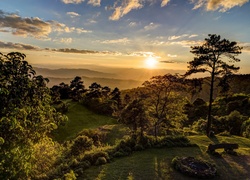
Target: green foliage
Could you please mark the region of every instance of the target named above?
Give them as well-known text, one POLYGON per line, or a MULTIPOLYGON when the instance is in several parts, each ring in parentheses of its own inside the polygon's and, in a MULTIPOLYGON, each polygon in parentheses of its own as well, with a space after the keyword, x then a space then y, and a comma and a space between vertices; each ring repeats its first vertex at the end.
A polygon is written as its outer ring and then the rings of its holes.
POLYGON ((70 150, 70 154, 75 155, 79 155, 80 153, 84 153, 84 151, 91 149, 91 148, 93 145, 93 140, 86 136, 82 135, 80 136, 79 136, 74 140, 70 150))
POLYGON ((204 133, 205 132, 207 123, 206 124, 207 121, 203 119, 199 119, 199 120, 194 122, 192 126, 192 129, 195 131, 204 133))
POLYGON ((207 106, 205 101, 199 98, 198 98, 192 103, 189 102, 184 105, 184 113, 187 114, 188 121, 183 123, 185 123, 185 126, 192 125, 193 123, 201 118, 205 119, 207 115, 207 106))
POLYGON ((242 127, 243 122, 247 120, 247 117, 242 115, 237 111, 233 111, 227 116, 223 116, 217 119, 220 123, 220 127, 218 124, 217 128, 220 132, 227 131, 232 135, 241 135, 242 127))
POLYGON ((250 138, 250 117, 249 119, 243 122, 241 128, 241 132, 244 137, 250 138))
POLYGON ((44 78, 41 76, 37 76, 31 65, 25 60, 25 54, 14 52, 6 55, 1 55, 0 58, 0 127, 0 136, 4 141, 4 143, 0 145, 0 162, 1 166, 0 171, 0 178, 3 179, 9 178, 10 179, 25 178, 29 177, 32 166, 32 161, 33 145, 45 137, 62 122, 66 120, 66 117, 55 111, 55 110, 51 105, 51 98, 49 94, 50 92, 46 85, 48 79, 44 78))
POLYGON ((70 170, 70 172, 65 174, 64 175, 64 180, 76 180, 77 179, 75 174, 73 170, 70 170))
POLYGON ((43 139, 33 146, 34 151, 32 160, 34 165, 33 164, 31 175, 32 179, 48 179, 48 175, 50 171, 54 169, 54 166, 56 166, 56 164, 61 157, 63 153, 63 149, 61 145, 59 143, 55 142, 48 138, 44 138, 46 139, 43 139))
POLYGON ((132 132, 133 135, 135 135, 139 128, 141 136, 143 136, 144 129, 145 130, 149 125, 148 114, 147 116, 145 106, 143 101, 138 99, 135 99, 129 103, 121 110, 119 114, 118 121, 128 126, 132 132))
POLYGON ((108 87, 107 86, 103 87, 99 84, 97 83, 92 83, 89 87, 89 88, 86 92, 81 99, 81 103, 88 108, 93 111, 97 113, 111 116, 115 111, 119 109, 121 104, 120 91, 117 87, 113 91, 108 87))
POLYGON ((153 127, 154 135, 156 139, 159 133, 159 129, 163 126, 169 128, 172 124, 171 125, 172 120, 177 120, 183 116, 182 112, 182 108, 185 102, 183 96, 181 96, 179 92, 183 91, 187 87, 183 84, 184 80, 180 76, 176 74, 176 75, 167 74, 163 76, 156 76, 151 78, 150 80, 143 83, 144 88, 144 92, 141 92, 141 98, 145 98, 145 102, 149 116, 150 116, 153 127))

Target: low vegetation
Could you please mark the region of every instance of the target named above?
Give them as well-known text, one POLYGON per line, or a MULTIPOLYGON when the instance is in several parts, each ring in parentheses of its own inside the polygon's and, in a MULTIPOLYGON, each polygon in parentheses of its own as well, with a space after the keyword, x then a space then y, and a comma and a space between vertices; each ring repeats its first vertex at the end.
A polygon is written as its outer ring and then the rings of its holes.
MULTIPOLYGON (((161 76, 154 76, 138 88, 121 91, 117 88, 112 89, 94 82, 87 88, 81 77, 77 76, 68 84, 64 83, 48 88, 47 83, 48 79, 36 74, 33 68, 25 60, 25 55, 17 52, 0 56, 0 153, 0 179, 181 179, 185 176, 174 170, 172 160, 178 156, 196 158, 203 162, 214 164, 218 171, 215 179, 233 179, 247 179, 250 175, 248 170, 250 159, 250 110, 250 94, 235 93, 230 91, 229 78, 234 70, 238 70, 233 65, 229 65, 220 59, 224 52, 239 54, 241 49, 236 43, 225 40, 216 35, 209 35, 204 45, 192 48, 197 57, 190 64, 189 70, 186 75, 198 72, 205 72, 204 66, 208 65, 212 69, 210 78, 196 79, 188 79, 184 76, 168 74, 161 76), (218 149, 220 156, 216 157, 206 152, 209 144, 237 143, 237 154, 227 154, 218 149), (210 79, 210 97, 208 102, 199 95, 207 79, 210 79), (221 88, 212 87, 217 83, 221 88)), ((233 56, 228 56, 236 61, 239 61, 233 56)))

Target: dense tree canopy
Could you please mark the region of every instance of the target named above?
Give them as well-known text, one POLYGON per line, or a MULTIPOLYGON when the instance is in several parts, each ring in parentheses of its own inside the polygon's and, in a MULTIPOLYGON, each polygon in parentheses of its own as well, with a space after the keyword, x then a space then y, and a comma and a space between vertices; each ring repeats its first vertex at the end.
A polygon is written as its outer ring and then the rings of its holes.
POLYGON ((48 79, 44 78, 41 76, 37 76, 32 66, 25 60, 25 54, 14 52, 6 55, 1 54, 0 59, 0 137, 1 141, 0 146, 0 179, 17 179, 21 177, 24 179, 28 176, 31 168, 32 152, 32 146, 54 129, 63 121, 67 118, 54 110, 51 106, 51 101, 50 92, 46 85, 48 79))

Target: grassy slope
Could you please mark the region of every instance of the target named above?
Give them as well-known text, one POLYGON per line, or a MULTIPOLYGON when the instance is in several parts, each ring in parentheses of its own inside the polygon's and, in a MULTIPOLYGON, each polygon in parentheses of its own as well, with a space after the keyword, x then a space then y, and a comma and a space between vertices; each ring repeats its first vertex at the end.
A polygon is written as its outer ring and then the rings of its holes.
POLYGON ((62 142, 66 140, 68 140, 74 137, 83 129, 92 129, 97 128, 104 125, 117 124, 116 120, 110 117, 96 114, 94 112, 90 111, 79 103, 70 101, 69 104, 69 110, 66 115, 67 115, 69 120, 68 121, 65 125, 66 126, 60 126, 53 134, 54 137, 56 141, 62 142))
MULTIPOLYGON (((132 179, 136 180, 152 179, 192 179, 181 174, 172 169, 171 164, 171 160, 176 156, 191 156, 204 159, 216 165, 218 169, 219 175, 216 179, 248 179, 250 176, 250 140, 242 137, 226 137, 218 136, 217 139, 210 139, 205 136, 189 136, 190 141, 199 145, 199 147, 179 148, 173 148, 151 149, 139 152, 135 152, 131 156, 122 158, 116 159, 111 163, 102 166, 89 168, 85 172, 85 176, 77 178, 79 179, 88 179, 92 180, 97 179, 107 180, 112 179, 132 179), (223 154, 222 158, 218 158, 208 155, 205 150, 210 143, 215 143, 217 142, 225 142, 238 143, 240 147, 237 151, 240 156, 234 156, 223 154)), ((65 126, 60 127, 58 131, 55 134, 55 139, 62 142, 73 137, 84 128, 97 128, 101 126, 103 131, 109 132, 107 135, 107 144, 114 144, 116 140, 121 138, 127 133, 127 129, 124 126, 116 124, 116 120, 106 116, 98 115, 88 110, 76 102, 70 102, 69 111, 67 114, 69 119, 65 126)))
POLYGON ((132 179, 137 180, 152 179, 174 179, 178 180, 183 179, 194 179, 185 176, 179 173, 172 169, 171 164, 171 160, 176 156, 192 156, 198 158, 204 159, 216 165, 219 175, 214 179, 238 179, 248 179, 250 176, 250 140, 245 138, 237 137, 224 137, 218 136, 218 139, 209 139, 205 136, 189 136, 190 141, 199 145, 199 147, 177 148, 147 149, 147 150, 133 153, 131 156, 117 159, 111 163, 98 167, 92 167, 86 170, 84 177, 80 177, 77 179, 83 179, 96 180, 100 179, 104 180, 115 179, 132 179), (238 143, 240 147, 237 151, 239 156, 234 156, 226 154, 222 154, 222 158, 217 158, 206 153, 206 149, 208 144, 215 142, 227 142, 238 143))

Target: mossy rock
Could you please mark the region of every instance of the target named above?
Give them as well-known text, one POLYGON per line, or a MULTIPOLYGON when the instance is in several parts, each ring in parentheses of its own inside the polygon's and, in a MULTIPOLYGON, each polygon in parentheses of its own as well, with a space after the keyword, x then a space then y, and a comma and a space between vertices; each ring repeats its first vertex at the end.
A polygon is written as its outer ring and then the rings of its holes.
POLYGON ((172 164, 174 168, 184 174, 189 176, 198 178, 207 179, 215 177, 217 173, 217 171, 216 167, 212 164, 208 162, 199 159, 195 159, 194 157, 176 157, 172 160, 172 164))

